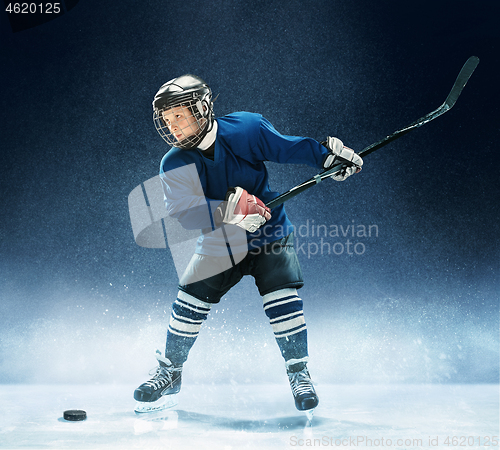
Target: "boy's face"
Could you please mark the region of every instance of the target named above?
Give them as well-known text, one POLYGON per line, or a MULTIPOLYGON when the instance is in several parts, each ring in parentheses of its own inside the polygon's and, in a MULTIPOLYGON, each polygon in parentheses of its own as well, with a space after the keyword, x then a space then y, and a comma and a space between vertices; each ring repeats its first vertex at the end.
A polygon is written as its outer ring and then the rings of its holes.
POLYGON ((198 133, 200 129, 200 127, 196 119, 189 108, 184 106, 178 106, 162 112, 162 119, 175 139, 179 142, 198 133))

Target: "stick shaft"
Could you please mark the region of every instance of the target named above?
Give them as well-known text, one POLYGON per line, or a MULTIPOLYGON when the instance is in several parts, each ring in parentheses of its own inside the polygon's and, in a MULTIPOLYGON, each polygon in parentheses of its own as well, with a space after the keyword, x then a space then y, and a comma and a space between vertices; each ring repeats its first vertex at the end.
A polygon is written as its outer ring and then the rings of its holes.
MULTIPOLYGON (((363 158, 413 130, 433 120, 451 109, 454 105, 471 75, 479 63, 479 58, 472 56, 466 62, 462 68, 449 94, 445 101, 440 107, 408 125, 407 127, 401 129, 370 145, 361 151, 359 155, 363 158)), ((266 206, 272 209, 278 206, 324 180, 340 170, 342 166, 340 163, 331 168, 320 173, 308 180, 298 185, 283 193, 266 204, 266 206)))

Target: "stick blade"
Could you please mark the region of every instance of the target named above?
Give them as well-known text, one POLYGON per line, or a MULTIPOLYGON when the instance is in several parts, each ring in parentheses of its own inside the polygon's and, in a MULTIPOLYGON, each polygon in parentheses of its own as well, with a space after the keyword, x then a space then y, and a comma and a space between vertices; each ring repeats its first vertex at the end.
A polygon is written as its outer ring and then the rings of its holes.
POLYGON ((479 58, 476 56, 471 56, 466 62, 459 73, 455 82, 448 96, 445 101, 445 105, 447 105, 448 109, 452 107, 456 102, 463 89, 474 71, 479 63, 479 58))

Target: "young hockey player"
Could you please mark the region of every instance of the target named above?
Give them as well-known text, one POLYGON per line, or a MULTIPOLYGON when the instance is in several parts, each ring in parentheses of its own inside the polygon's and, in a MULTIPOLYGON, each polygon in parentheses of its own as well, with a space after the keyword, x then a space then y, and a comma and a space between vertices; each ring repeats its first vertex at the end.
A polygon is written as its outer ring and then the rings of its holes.
POLYGON ((164 84, 157 93, 153 102, 154 123, 160 135, 172 147, 161 160, 160 174, 168 215, 177 219, 184 228, 202 230, 195 253, 179 283, 178 296, 174 303, 167 333, 165 355, 157 354, 158 366, 155 376, 135 390, 134 397, 138 402, 136 412, 148 412, 174 405, 173 396, 180 391, 183 365, 212 306, 246 275, 252 275, 263 301, 264 312, 268 317, 283 358, 297 409, 303 411, 313 410, 319 402, 306 365, 308 361, 307 334, 301 299, 296 291, 304 285, 301 270, 293 244, 293 227, 282 205, 270 210, 264 205, 279 194, 270 190, 265 162, 307 164, 318 169, 326 169, 340 162, 344 165, 332 178, 341 181, 361 169, 362 159, 338 139, 330 137, 322 144, 310 138, 286 136, 279 134, 268 121, 259 114, 240 112, 214 119, 211 89, 201 78, 191 75, 183 75, 164 84))

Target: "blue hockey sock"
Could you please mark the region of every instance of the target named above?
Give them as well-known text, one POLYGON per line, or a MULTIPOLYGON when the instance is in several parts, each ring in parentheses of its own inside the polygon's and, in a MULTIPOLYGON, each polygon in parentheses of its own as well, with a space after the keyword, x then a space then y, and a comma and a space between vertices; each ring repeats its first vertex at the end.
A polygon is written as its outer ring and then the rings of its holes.
POLYGON ((211 307, 211 304, 202 301, 180 290, 177 297, 172 307, 172 312, 167 333, 167 338, 165 355, 174 365, 178 366, 183 364, 187 360, 188 354, 194 343, 199 333, 202 323, 207 317, 211 307))
POLYGON ((307 330, 303 312, 303 303, 297 293, 297 289, 288 288, 272 292, 263 296, 263 304, 264 310, 270 321, 277 342, 283 357, 287 363, 293 361, 293 364, 305 365, 308 359, 307 340, 307 330))

